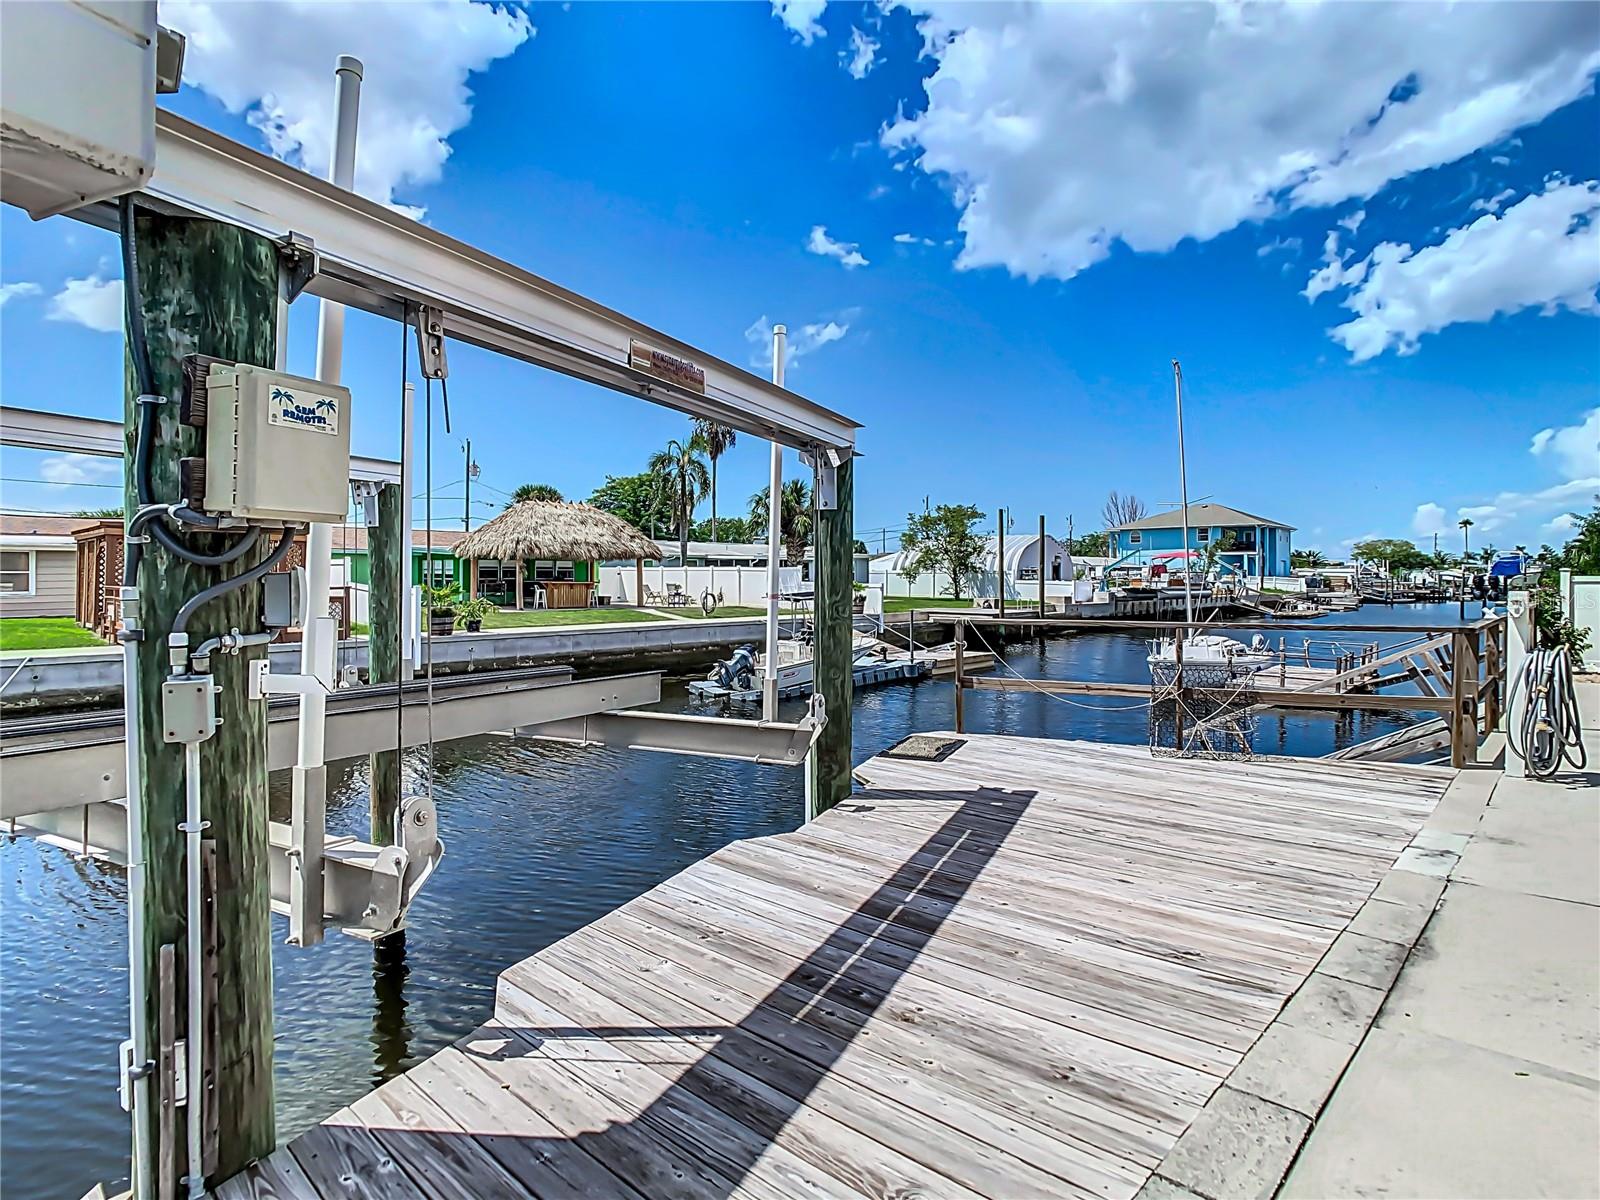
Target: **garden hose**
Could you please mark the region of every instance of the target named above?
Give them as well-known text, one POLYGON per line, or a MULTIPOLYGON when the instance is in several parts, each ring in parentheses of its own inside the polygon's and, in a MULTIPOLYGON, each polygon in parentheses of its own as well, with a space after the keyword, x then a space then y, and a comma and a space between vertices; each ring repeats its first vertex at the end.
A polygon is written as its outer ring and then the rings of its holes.
POLYGON ((1508 730, 1508 751, 1524 762, 1528 778, 1550 781, 1565 762, 1581 772, 1587 765, 1586 752, 1582 742, 1581 722, 1568 647, 1531 649, 1510 691, 1514 713, 1519 690, 1522 694, 1520 718, 1508 730))

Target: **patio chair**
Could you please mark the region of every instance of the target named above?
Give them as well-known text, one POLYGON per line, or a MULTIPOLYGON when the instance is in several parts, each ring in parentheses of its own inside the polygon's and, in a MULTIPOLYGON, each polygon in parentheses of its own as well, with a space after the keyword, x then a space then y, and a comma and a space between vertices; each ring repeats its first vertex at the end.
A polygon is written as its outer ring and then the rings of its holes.
POLYGON ((646 606, 663 606, 667 602, 664 596, 646 583, 643 589, 643 599, 642 603, 646 606))

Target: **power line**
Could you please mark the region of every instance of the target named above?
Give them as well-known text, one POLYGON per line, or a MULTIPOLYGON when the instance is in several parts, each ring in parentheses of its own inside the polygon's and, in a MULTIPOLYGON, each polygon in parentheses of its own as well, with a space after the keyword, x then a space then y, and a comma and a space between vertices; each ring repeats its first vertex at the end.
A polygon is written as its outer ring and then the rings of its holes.
POLYGON ((122 483, 115 483, 79 482, 18 477, 0 477, 0 481, 12 483, 27 484, 35 484, 43 486, 81 487, 116 489, 120 491, 126 486, 122 483))

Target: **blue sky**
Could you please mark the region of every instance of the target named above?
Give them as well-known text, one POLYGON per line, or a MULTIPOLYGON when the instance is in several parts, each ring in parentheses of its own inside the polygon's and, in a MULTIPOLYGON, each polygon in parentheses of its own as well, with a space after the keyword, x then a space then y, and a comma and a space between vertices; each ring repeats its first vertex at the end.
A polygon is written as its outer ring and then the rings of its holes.
MULTIPOLYGON (((907 513, 928 498, 1094 529, 1107 490, 1132 491, 1157 509, 1178 499, 1170 359, 1185 366, 1190 491, 1298 526, 1297 543, 1340 554, 1352 539, 1380 534, 1459 544, 1458 517, 1474 517, 1474 544, 1561 541, 1562 515, 1600 488, 1600 183, 1600 10, 1590 6, 1326 6, 1321 11, 898 6, 789 4, 368 5, 303 8, 289 20, 264 5, 162 4, 163 19, 192 35, 186 88, 167 103, 184 114, 319 171, 324 168, 333 55, 354 52, 368 63, 358 186, 454 234, 735 362, 760 363, 762 321, 784 321, 803 351, 790 363, 789 386, 864 423, 857 477, 857 535, 894 547, 907 513)), ((485 502, 529 480, 583 499, 606 475, 631 473, 686 424, 678 415, 472 349, 451 347, 452 435, 435 428, 434 522, 461 527, 461 439, 471 436, 485 502)), ((7 403, 115 417, 122 387, 114 239, 61 217, 36 224, 9 207, 0 214, 0 375, 7 403)), ((396 454, 399 328, 352 312, 345 360, 358 453, 396 454)), ((116 501, 114 465, 9 450, 0 459, 6 508, 62 511, 116 501)), ((721 511, 738 513, 765 479, 766 445, 742 438, 721 464, 721 511)), ((292 313, 292 370, 311 370, 316 311, 308 299, 292 313)))

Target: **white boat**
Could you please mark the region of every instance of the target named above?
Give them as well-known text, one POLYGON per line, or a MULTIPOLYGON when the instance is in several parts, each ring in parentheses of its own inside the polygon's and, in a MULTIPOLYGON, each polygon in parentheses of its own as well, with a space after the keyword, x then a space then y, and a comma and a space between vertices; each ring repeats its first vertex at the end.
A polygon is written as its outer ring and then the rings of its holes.
MULTIPOLYGON (((1278 663, 1263 634, 1256 634, 1249 645, 1223 634, 1196 634, 1183 641, 1182 661, 1187 674, 1188 668, 1209 671, 1221 668, 1231 678, 1243 678, 1278 663)), ((1174 638, 1161 638, 1152 643, 1152 652, 1146 657, 1153 676, 1160 681, 1168 681, 1176 673, 1178 661, 1176 644, 1174 638)))

